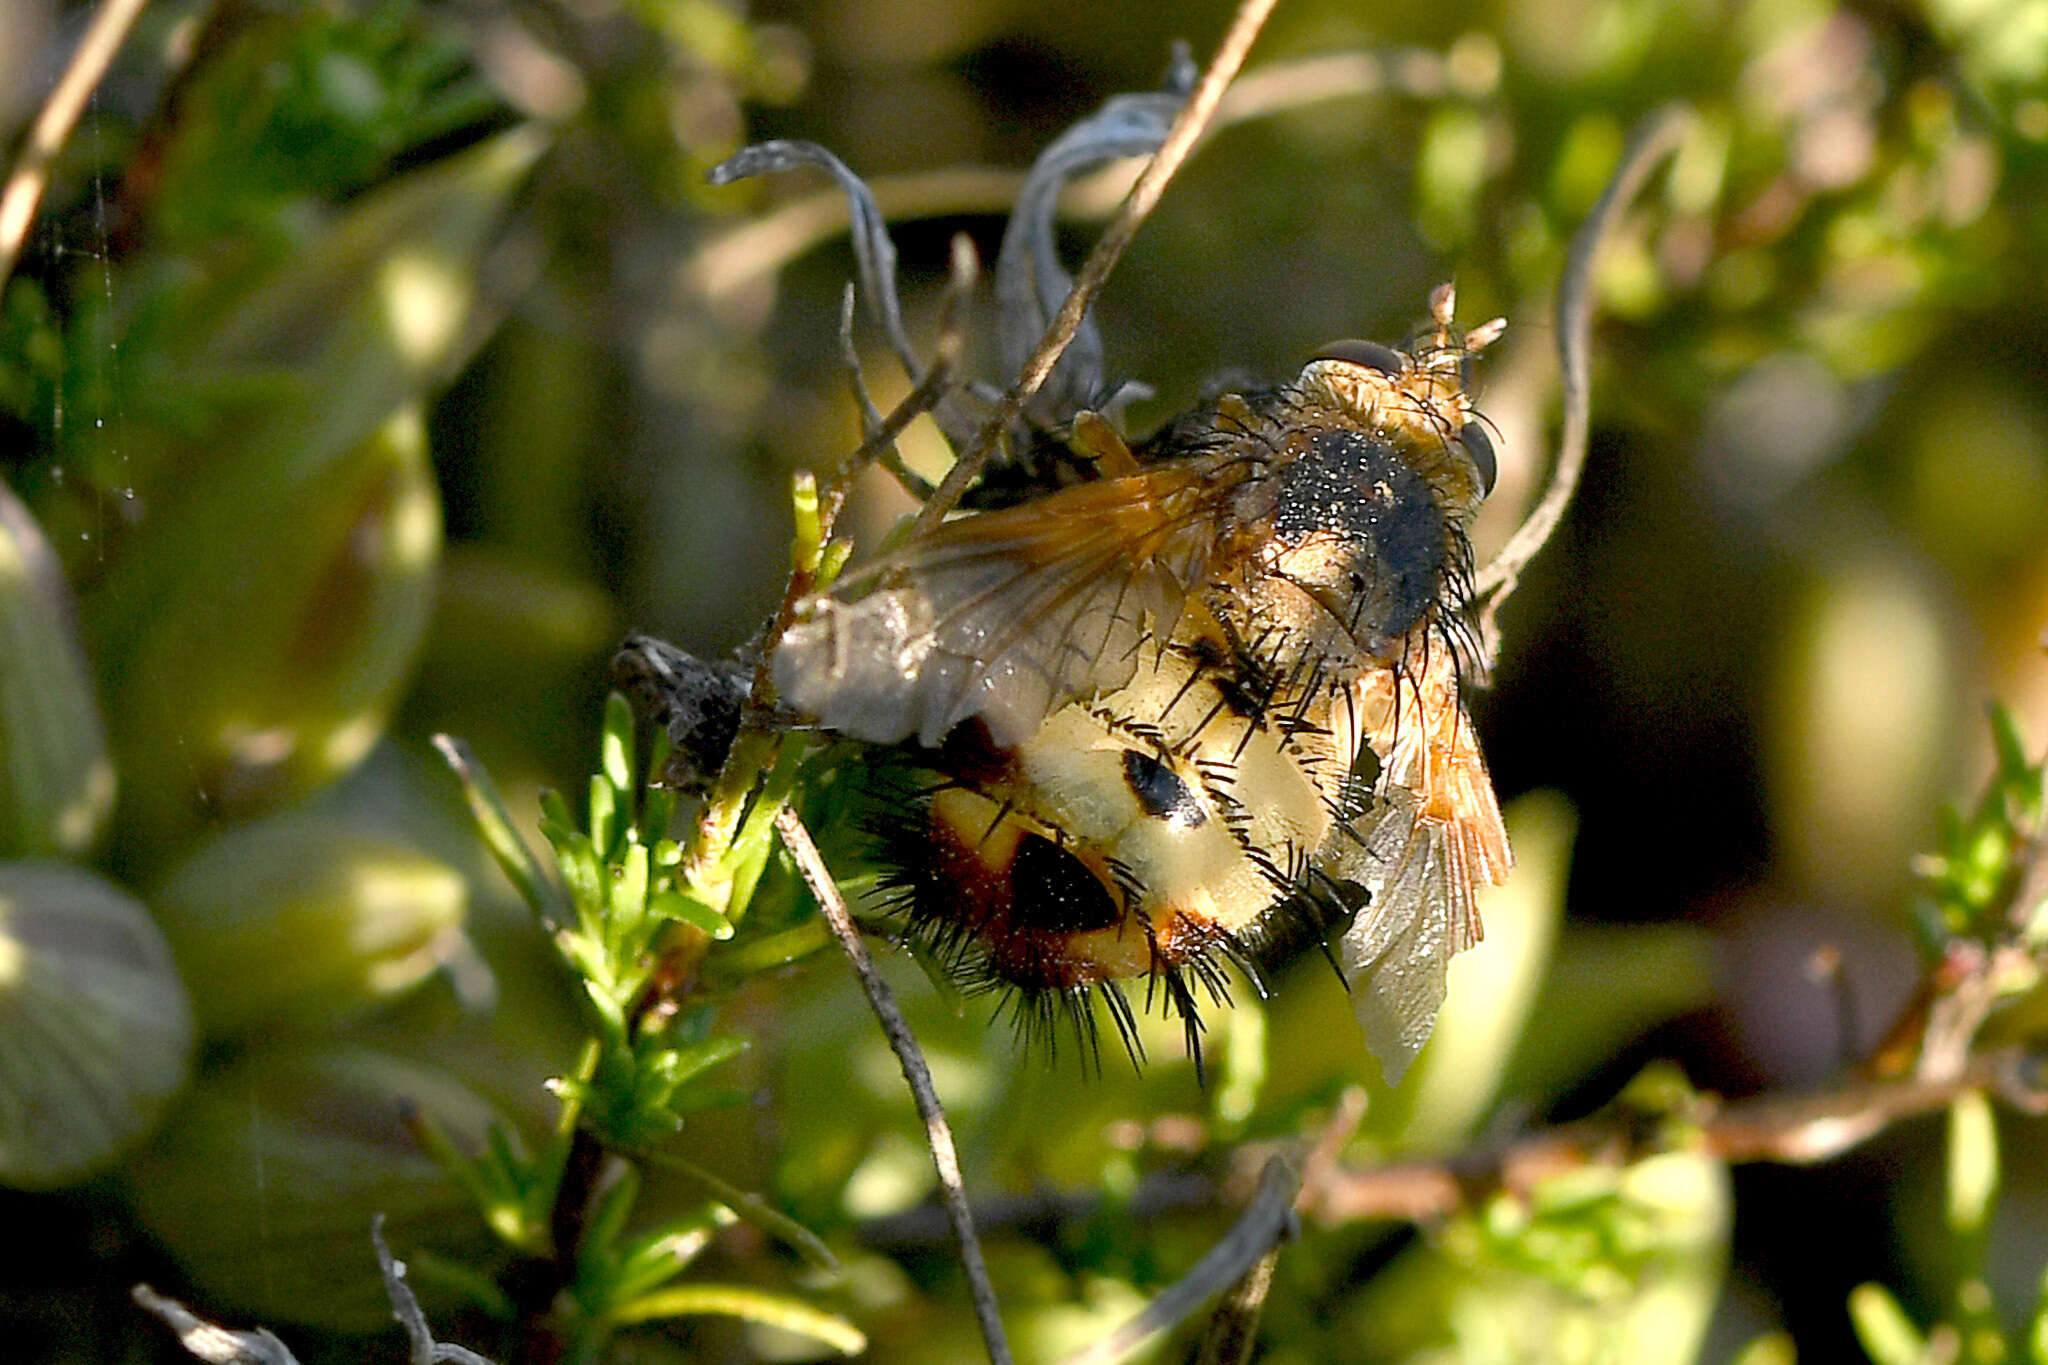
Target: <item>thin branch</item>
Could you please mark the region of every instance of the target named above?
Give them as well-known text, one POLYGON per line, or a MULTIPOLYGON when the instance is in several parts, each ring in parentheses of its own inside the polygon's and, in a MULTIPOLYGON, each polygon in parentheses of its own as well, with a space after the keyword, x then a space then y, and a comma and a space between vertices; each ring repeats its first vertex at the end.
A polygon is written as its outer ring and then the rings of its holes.
POLYGON ((371 1238, 394 1317, 407 1333, 410 1349, 410 1365, 437 1365, 442 1361, 453 1365, 493 1365, 486 1357, 458 1345, 436 1342, 417 1299, 406 1280, 406 1265, 391 1254, 383 1235, 384 1215, 380 1213, 372 1217, 371 1238))
MULTIPOLYGON (((1099 1216, 1109 1200, 1101 1191, 1090 1188, 1086 1190, 1039 1189, 1025 1194, 983 1196, 973 1202, 974 1225, 985 1234, 1003 1233, 1050 1241, 1061 1231, 1099 1216)), ((1115 1200, 1120 1214, 1136 1223, 1211 1211, 1224 1201, 1225 1181, 1214 1174, 1181 1170, 1155 1173, 1142 1179, 1134 1191, 1115 1200)), ((865 1248, 889 1255, 932 1252, 951 1240, 949 1219, 942 1209, 928 1202, 896 1214, 865 1221, 858 1226, 858 1238, 865 1248)))
MULTIPOLYGON (((1440 99, 1453 91, 1455 83, 1446 56, 1433 50, 1417 48, 1328 53, 1267 64, 1245 74, 1220 101, 1214 126, 1218 129, 1337 98, 1355 97, 1386 91, 1425 101, 1440 99)), ((1488 92, 1465 87, 1458 92, 1471 97, 1488 92)))
MULTIPOLYGON (((1812 1164, 1833 1159, 1903 1119, 1941 1109, 1968 1091, 1987 1091, 2027 1113, 2048 1113, 2048 1095, 2038 1058, 2022 1049, 2010 1048, 1980 1055, 1954 1077, 1934 1082, 1913 1078, 1856 1085, 1818 1096, 1766 1096, 1726 1103, 1702 1096, 1695 1137, 1686 1147, 1730 1163, 1812 1164)), ((1492 1191, 1526 1194, 1548 1178, 1594 1165, 1619 1166, 1662 1148, 1658 1134, 1632 1114, 1606 1114, 1535 1133, 1500 1148, 1443 1161, 1406 1163, 1366 1170, 1332 1169, 1317 1186, 1304 1191, 1304 1212, 1326 1224, 1385 1217, 1424 1222, 1467 1210, 1492 1191)))
POLYGON ((1337 1166, 1343 1151, 1355 1134, 1367 1111, 1369 1101, 1368 1092, 1361 1086, 1353 1085, 1340 1094, 1334 1114, 1303 1160, 1303 1189, 1317 1188, 1337 1166))
POLYGON ((1038 391, 1079 329, 1089 304, 1169 183, 1209 125, 1218 104, 1278 0, 1243 0, 1218 50, 1121 207, 1090 254, 1051 326, 993 416, 985 423, 972 446, 957 460, 938 490, 923 506, 911 532, 913 536, 927 533, 951 511, 1031 397, 1038 391))
POLYGON ((39 112, 4 191, 0 191, 0 287, 10 278, 58 154, 148 0, 108 0, 94 16, 67 68, 39 112))
POLYGON ((1217 1308, 1197 1358, 1199 1365, 1243 1365, 1249 1358, 1256 1339, 1257 1328, 1282 1247, 1276 1243, 1248 1271, 1217 1308))
POLYGON ((1152 1336, 1182 1322, 1227 1288, 1244 1280, 1295 1228, 1294 1203, 1300 1188, 1299 1175, 1287 1161, 1277 1156, 1266 1161, 1254 1199, 1228 1233, 1179 1281, 1154 1298, 1143 1311, 1115 1330, 1066 1358, 1062 1365, 1106 1365, 1124 1358, 1152 1336))
POLYGON ((1010 1365, 1012 1359, 966 1196, 955 1145, 922 1052, 864 944, 845 900, 796 811, 785 807, 776 817, 776 826, 854 968, 900 1064, 926 1128, 927 1139, 958 1245, 991 1365, 1010 1365))
MULTIPOLYGON (((1579 1122, 1536 1131, 1502 1145, 1459 1153, 1443 1159, 1369 1168, 1346 1167, 1322 1158, 1331 1141, 1321 1139, 1305 1160, 1298 1206, 1303 1215, 1327 1226, 1377 1218, 1429 1223, 1471 1209, 1492 1192, 1527 1194, 1547 1178, 1589 1167, 1624 1165, 1672 1145, 1639 1112, 1597 1114, 1579 1122)), ((2041 1057, 2020 1047, 1975 1056, 1959 1075, 1937 1081, 1909 1078, 1854 1083, 1816 1096, 1765 1095, 1732 1102, 1702 1095, 1697 1112, 1677 1117, 1693 1125, 1691 1139, 1678 1145, 1735 1164, 1765 1163, 1810 1165, 1836 1158, 1901 1121, 1940 1110, 1968 1091, 1984 1090, 2025 1114, 2048 1114, 2048 1074, 2041 1057)), ((1165 1172, 1144 1179, 1118 1206, 1138 1220, 1201 1214, 1227 1202, 1271 1146, 1244 1148, 1233 1168, 1205 1173, 1165 1172)), ((975 1220, 984 1231, 1043 1235, 1098 1215, 1106 1202, 1099 1193, 1054 1190, 977 1202, 975 1220)), ((885 1253, 929 1249, 939 1237, 930 1211, 915 1210, 862 1225, 862 1244, 885 1253)), ((1355 1123, 1346 1100, 1327 1129, 1331 1139, 1355 1123)))
POLYGON ((1667 106, 1648 117, 1631 138, 1618 170, 1573 238, 1557 299, 1557 331, 1563 411, 1559 451, 1549 487, 1526 519, 1478 578, 1474 598, 1486 602, 1484 638, 1492 639, 1491 620, 1495 608, 1512 592, 1520 574, 1552 535, 1575 491, 1585 461, 1589 421, 1589 387, 1586 358, 1589 347, 1593 265, 1615 219, 1634 198, 1651 172, 1677 145, 1692 116, 1682 106, 1667 106))
POLYGON ((848 374, 849 385, 861 415, 864 438, 881 425, 882 415, 875 406, 866 384, 864 371, 854 336, 854 327, 857 314, 858 287, 850 280, 845 286, 842 298, 838 333, 842 366, 848 374))
POLYGON ((932 363, 918 384, 835 471, 822 493, 820 513, 823 540, 829 540, 854 478, 865 467, 889 450, 912 421, 936 407, 952 386, 959 359, 964 351, 966 313, 980 269, 971 240, 961 233, 952 239, 949 261, 949 281, 940 302, 937 339, 932 363))
POLYGON ((278 1337, 261 1327, 247 1333, 223 1328, 200 1318, 176 1300, 160 1295, 149 1284, 137 1284, 131 1288, 131 1297, 140 1307, 160 1319, 177 1334, 180 1344, 195 1357, 211 1365, 298 1365, 296 1358, 278 1337))
MULTIPOLYGON (((958 234, 952 241, 949 282, 941 303, 934 359, 918 384, 833 473, 819 495, 819 546, 828 544, 855 476, 895 442, 912 421, 933 409, 950 390, 965 343, 965 317, 979 267, 970 239, 958 234)), ((772 672, 776 648, 797 618, 803 598, 815 587, 815 570, 802 564, 792 566, 783 597, 755 660, 751 697, 753 718, 768 717, 774 696, 772 672)), ((735 819, 745 791, 727 785, 739 781, 750 790, 757 763, 736 763, 729 757, 711 802, 707 803, 706 814, 731 807, 735 819)), ((747 751, 743 744, 759 733, 759 725, 749 725, 732 751, 735 757, 747 751)), ((699 841, 699 852, 712 857, 724 846, 714 837, 699 841)))

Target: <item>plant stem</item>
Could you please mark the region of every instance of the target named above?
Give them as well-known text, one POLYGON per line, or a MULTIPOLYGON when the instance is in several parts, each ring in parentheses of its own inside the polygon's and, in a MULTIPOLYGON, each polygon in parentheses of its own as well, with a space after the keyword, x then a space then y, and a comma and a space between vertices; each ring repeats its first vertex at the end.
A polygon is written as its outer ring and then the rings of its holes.
POLYGON ((844 898, 809 834, 794 810, 784 808, 776 817, 777 827, 854 968, 900 1064, 926 1128, 927 1139, 968 1280, 991 1365, 1011 1365, 1012 1359, 965 1193, 955 1144, 921 1050, 861 939, 844 898))

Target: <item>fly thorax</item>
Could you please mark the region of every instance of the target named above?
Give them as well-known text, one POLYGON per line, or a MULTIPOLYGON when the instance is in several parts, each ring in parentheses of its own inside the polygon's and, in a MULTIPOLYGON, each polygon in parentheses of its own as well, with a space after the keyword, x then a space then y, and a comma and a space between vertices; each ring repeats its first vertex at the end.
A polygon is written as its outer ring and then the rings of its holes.
POLYGON ((1305 454, 1282 471, 1273 516, 1274 539, 1263 569, 1282 600, 1290 588, 1296 601, 1291 611, 1272 603, 1287 628, 1300 634, 1306 646, 1336 656, 1358 650, 1362 662, 1386 662, 1397 656, 1399 642, 1429 618, 1441 601, 1454 560, 1455 527, 1433 484, 1393 442, 1350 428, 1329 428, 1311 434, 1305 454))

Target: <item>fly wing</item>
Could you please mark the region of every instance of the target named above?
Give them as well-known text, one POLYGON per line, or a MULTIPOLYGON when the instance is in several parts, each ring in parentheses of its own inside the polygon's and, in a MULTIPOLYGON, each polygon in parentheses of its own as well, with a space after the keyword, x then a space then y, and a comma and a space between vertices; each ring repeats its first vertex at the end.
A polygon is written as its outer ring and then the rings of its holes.
POLYGON ((1446 899, 1459 890, 1450 880, 1444 840, 1429 825, 1415 818, 1413 804, 1404 793, 1378 807, 1359 832, 1361 842, 1350 877, 1368 890, 1371 899, 1339 941, 1339 961, 1349 983, 1355 1014, 1389 1084, 1397 1083, 1430 1034, 1446 993, 1447 966, 1456 949, 1446 899))
POLYGON ((1166 639, 1177 624, 1188 594, 1207 577, 1220 534, 1229 530, 1230 495, 1238 479, 1216 461, 1193 461, 1075 486, 1013 508, 956 519, 875 563, 844 588, 809 605, 808 616, 786 631, 775 658, 774 677, 783 700, 830 729, 870 742, 891 743, 912 737, 932 747, 963 720, 982 718, 998 745, 1020 744, 1053 708, 1128 682, 1147 642, 1166 639))
POLYGON ((1359 685, 1358 713, 1369 718, 1366 739, 1381 759, 1381 781, 1371 809, 1351 822, 1348 834, 1337 836, 1327 870, 1366 889, 1371 899, 1339 941, 1339 962, 1350 981, 1355 1013, 1389 1083, 1397 1082, 1429 1036, 1445 996, 1450 958, 1479 941, 1482 931, 1476 903, 1477 887, 1504 882, 1512 861, 1499 808, 1472 725, 1458 697, 1456 669, 1449 650, 1438 648, 1422 664, 1419 677, 1392 671, 1367 676, 1359 685))

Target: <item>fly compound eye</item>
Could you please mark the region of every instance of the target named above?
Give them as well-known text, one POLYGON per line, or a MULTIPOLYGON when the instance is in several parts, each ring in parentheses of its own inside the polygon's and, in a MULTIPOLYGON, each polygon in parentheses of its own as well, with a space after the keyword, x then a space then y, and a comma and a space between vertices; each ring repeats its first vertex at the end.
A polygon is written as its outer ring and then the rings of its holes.
POLYGON ((1338 361, 1374 370, 1389 376, 1398 376, 1406 366, 1405 358, 1392 348, 1371 341, 1348 339, 1333 342, 1320 349, 1311 360, 1316 361, 1338 361))
POLYGON ((1466 424, 1459 433, 1459 439, 1473 461, 1478 473, 1483 494, 1491 494, 1497 478, 1497 458, 1490 438, 1480 423, 1472 422, 1466 424))
POLYGON ((1128 786, 1147 815, 1185 827, 1199 826, 1206 821, 1206 813, 1196 795, 1168 766, 1152 755, 1132 748, 1123 752, 1123 767, 1128 786))

